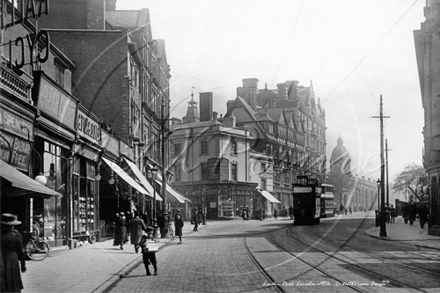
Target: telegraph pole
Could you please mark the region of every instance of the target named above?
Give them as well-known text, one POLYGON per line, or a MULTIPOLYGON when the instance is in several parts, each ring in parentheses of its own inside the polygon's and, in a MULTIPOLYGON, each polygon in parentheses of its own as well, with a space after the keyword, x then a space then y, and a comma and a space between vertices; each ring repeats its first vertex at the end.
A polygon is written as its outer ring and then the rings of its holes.
POLYGON ((391 149, 388 149, 387 140, 386 138, 385 140, 385 145, 386 163, 386 200, 388 207, 389 205, 389 184, 388 179, 389 181, 388 170, 388 151, 391 151, 391 149))
POLYGON ((382 181, 381 188, 381 208, 379 216, 380 220, 380 231, 379 236, 382 237, 387 237, 386 228, 386 224, 385 197, 385 173, 384 154, 383 131, 383 118, 389 118, 389 116, 383 116, 383 102, 382 95, 380 95, 380 116, 373 116, 373 118, 380 118, 380 153, 381 183, 382 181))

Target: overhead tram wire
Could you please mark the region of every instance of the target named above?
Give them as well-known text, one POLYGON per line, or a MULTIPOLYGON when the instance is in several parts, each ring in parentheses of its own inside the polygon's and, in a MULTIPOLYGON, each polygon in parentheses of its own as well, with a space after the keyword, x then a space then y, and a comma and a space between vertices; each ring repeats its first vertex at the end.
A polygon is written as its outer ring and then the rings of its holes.
POLYGON ((271 88, 272 88, 278 73, 285 55, 289 44, 295 28, 301 11, 304 3, 304 0, 302 0, 301 5, 296 16, 295 21, 290 32, 289 37, 279 63, 276 71, 272 82, 271 84, 271 88))
POLYGON ((333 95, 334 93, 347 79, 363 62, 370 54, 382 41, 403 18, 419 0, 415 0, 411 5, 403 14, 390 28, 381 38, 368 52, 358 63, 350 72, 338 85, 321 103, 321 105, 323 105, 327 99, 333 95))

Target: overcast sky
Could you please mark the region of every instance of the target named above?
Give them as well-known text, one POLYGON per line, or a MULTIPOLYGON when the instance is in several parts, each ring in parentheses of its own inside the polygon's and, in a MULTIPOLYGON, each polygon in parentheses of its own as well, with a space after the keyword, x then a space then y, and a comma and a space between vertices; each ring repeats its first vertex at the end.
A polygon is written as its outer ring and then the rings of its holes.
POLYGON ((384 114, 390 116, 385 122, 384 134, 388 141, 388 151, 390 181, 409 163, 422 165, 423 131, 423 113, 413 34, 425 19, 423 13, 425 0, 262 0, 189 0, 185 1, 149 0, 117 0, 117 9, 124 10, 149 8, 153 38, 165 40, 167 59, 171 69, 171 117, 183 118, 193 88, 197 103, 199 92, 214 92, 214 110, 221 114, 226 113, 226 101, 236 99, 236 87, 241 87, 243 78, 258 78, 260 90, 267 84, 270 89, 276 89, 276 84, 290 80, 298 80, 301 85, 308 86, 313 82, 315 97, 319 98, 326 112, 328 161, 339 134, 343 138, 345 146, 351 154, 353 167, 357 167, 353 173, 376 179, 380 176, 380 120, 370 117, 379 115, 379 97, 383 94, 384 114))

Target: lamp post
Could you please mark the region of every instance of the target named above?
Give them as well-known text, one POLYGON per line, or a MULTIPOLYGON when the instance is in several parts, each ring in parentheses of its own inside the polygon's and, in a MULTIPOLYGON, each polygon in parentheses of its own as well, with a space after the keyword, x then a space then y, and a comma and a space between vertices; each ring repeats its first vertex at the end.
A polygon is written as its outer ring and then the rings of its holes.
POLYGON ((38 155, 40 160, 41 166, 40 172, 38 174, 34 179, 34 180, 43 185, 46 185, 47 181, 47 178, 44 176, 43 171, 44 170, 43 161, 41 155, 35 149, 30 139, 30 132, 28 128, 26 126, 22 125, 21 126, 22 131, 24 128, 27 132, 28 140, 28 142, 34 153, 38 155))
POLYGON ((152 169, 151 168, 152 179, 153 191, 154 195, 153 204, 153 224, 154 234, 153 236, 156 240, 158 236, 157 216, 156 218, 157 211, 156 213, 156 197, 155 182, 155 178, 156 176, 158 171, 156 167, 154 165, 152 169))
POLYGON ((376 227, 380 226, 379 225, 379 221, 380 223, 379 219, 380 203, 380 196, 379 198, 380 194, 380 192, 381 182, 379 178, 376 182, 377 184, 377 195, 378 205, 378 209, 376 213, 376 227))

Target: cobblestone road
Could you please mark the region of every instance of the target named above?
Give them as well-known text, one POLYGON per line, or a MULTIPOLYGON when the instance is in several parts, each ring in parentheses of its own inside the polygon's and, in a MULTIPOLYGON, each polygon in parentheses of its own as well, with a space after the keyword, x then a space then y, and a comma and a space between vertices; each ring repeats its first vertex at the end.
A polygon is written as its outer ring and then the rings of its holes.
POLYGON ((245 248, 245 234, 251 232, 255 233, 274 228, 287 224, 287 220, 249 221, 235 220, 231 221, 215 222, 207 227, 191 234, 188 238, 184 238, 184 244, 169 243, 157 255, 159 276, 146 276, 143 264, 139 264, 127 277, 123 278, 111 288, 111 292, 244 292, 275 292, 274 287, 264 286, 264 281, 268 282, 266 278, 260 271, 249 256, 245 248))

